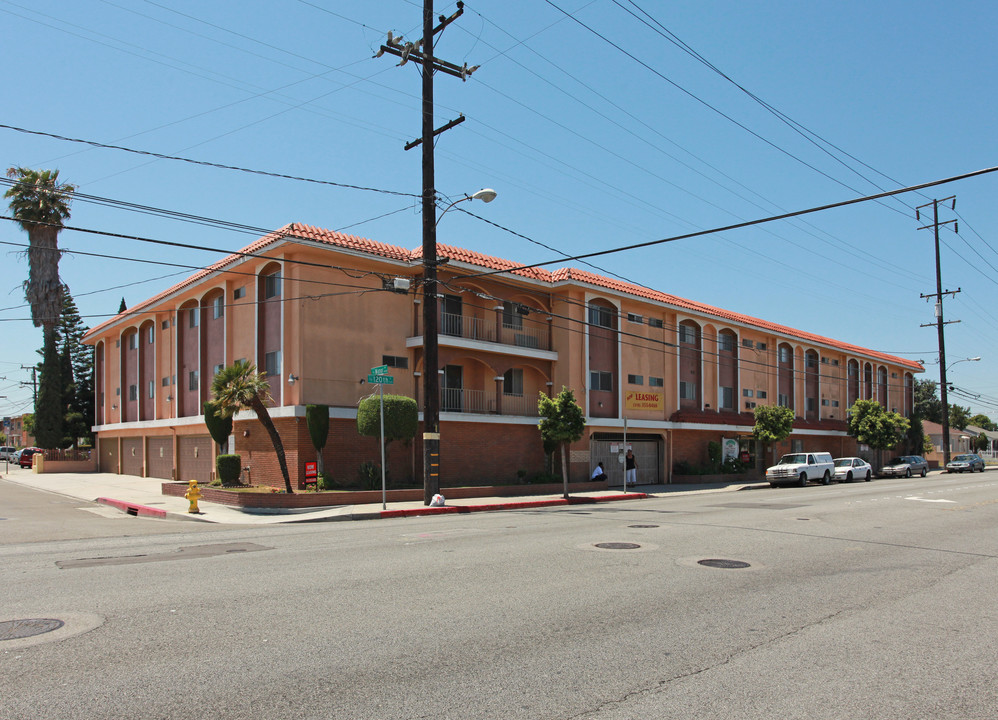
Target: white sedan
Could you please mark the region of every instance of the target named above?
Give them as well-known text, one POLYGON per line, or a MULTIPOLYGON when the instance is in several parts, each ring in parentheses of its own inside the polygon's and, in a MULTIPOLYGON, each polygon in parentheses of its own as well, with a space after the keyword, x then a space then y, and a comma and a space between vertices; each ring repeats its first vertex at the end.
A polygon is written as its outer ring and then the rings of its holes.
POLYGON ((851 483, 855 479, 863 479, 868 482, 872 479, 872 468, 870 464, 861 458, 857 457, 847 457, 834 460, 834 479, 839 482, 847 482, 851 483))

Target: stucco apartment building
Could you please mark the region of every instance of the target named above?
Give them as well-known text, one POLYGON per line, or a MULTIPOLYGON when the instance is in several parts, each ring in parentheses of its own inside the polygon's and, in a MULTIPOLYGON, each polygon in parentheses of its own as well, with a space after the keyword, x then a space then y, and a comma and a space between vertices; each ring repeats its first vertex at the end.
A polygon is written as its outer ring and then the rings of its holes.
MULTIPOLYGON (((855 453, 855 442, 846 435, 846 411, 857 398, 871 398, 908 416, 913 408, 913 376, 923 367, 907 360, 576 269, 519 268, 518 263, 440 244, 438 268, 442 486, 516 481, 519 470, 531 476, 545 467, 537 423, 537 396, 571 388, 588 419, 584 438, 570 448, 570 479, 583 481, 601 459, 614 481, 624 430, 639 462, 639 483, 668 482, 675 462, 701 463, 707 460, 707 442, 725 440, 759 468, 769 462, 750 437, 756 405, 783 404, 797 415, 793 435, 771 451, 826 450, 836 455, 855 453)), ((395 382, 389 390, 422 400, 421 252, 300 224, 290 224, 91 330, 84 339, 95 351, 96 429, 100 470, 182 480, 210 478, 215 451, 201 415, 215 371, 239 359, 252 361, 271 378, 272 413, 286 449, 294 486, 302 487, 304 462, 316 459, 304 421, 306 403, 330 405, 330 436, 324 452, 325 467, 345 480, 355 477, 362 462, 378 460, 376 441, 356 434, 356 404, 373 389, 362 381, 373 366, 388 365, 395 382), (410 290, 397 292, 395 278, 410 280, 410 290)), ((233 442, 254 482, 282 485, 270 441, 251 413, 236 415, 233 442)), ((422 465, 419 441, 393 444, 389 464, 395 478, 420 478, 422 465)))

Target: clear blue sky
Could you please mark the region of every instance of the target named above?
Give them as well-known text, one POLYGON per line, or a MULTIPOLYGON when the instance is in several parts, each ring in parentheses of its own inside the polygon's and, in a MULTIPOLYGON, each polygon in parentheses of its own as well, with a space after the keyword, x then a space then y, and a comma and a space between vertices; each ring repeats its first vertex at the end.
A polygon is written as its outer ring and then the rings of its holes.
MULTIPOLYGON (((614 0, 477 1, 436 40, 438 57, 481 67, 468 82, 436 76, 437 126, 463 113, 468 121, 438 138, 436 188, 451 199, 490 186, 500 194, 494 203, 461 206, 529 238, 571 255, 662 238, 821 205, 998 165, 995 138, 994 4, 979 2, 669 2, 614 0), (806 130, 798 132, 676 44, 675 39, 806 130)), ((0 124, 131 148, 339 183, 417 194, 421 188, 420 153, 401 148, 420 133, 419 74, 390 56, 372 58, 388 30, 414 40, 421 34, 421 3, 402 0, 280 0, 257 2, 0 0, 0 38, 6 59, 0 124)), ((914 217, 914 206, 956 193, 960 233, 943 230, 943 287, 963 291, 946 302, 948 359, 984 358, 952 367, 950 382, 988 400, 950 399, 998 418, 998 296, 997 173, 946 185, 922 193, 595 259, 602 270, 671 293, 927 363, 926 377, 938 379, 937 346, 932 306, 918 296, 935 290, 932 236, 914 217)), ((301 222, 410 247, 420 245, 421 220, 411 197, 286 180, 130 154, 0 128, 0 164, 57 169, 84 193, 262 228, 301 222)), ((91 327, 116 312, 122 296, 130 307, 189 274, 139 259, 201 266, 220 256, 64 230, 61 273, 91 327), (130 259, 94 259, 72 251, 98 252, 130 259)), ((11 245, 0 245, 3 272, 0 287, 0 416, 30 410, 29 374, 18 367, 35 363, 42 333, 31 326, 21 287, 28 264, 11 245)), ((76 200, 68 225, 235 250, 256 236, 76 200)), ((557 260, 557 253, 453 211, 440 225, 438 240, 522 262, 557 260)), ((0 222, 0 242, 25 243, 27 235, 7 221, 0 222)), ((437 0, 437 15, 456 9, 437 0)))

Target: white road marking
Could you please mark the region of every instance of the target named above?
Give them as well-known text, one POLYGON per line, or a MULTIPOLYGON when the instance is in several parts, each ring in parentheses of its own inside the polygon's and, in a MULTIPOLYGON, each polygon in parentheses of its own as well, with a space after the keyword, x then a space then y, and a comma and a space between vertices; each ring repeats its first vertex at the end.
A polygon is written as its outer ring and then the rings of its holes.
POLYGON ((941 499, 928 499, 914 496, 905 498, 907 500, 912 500, 933 503, 955 503, 956 501, 941 499))

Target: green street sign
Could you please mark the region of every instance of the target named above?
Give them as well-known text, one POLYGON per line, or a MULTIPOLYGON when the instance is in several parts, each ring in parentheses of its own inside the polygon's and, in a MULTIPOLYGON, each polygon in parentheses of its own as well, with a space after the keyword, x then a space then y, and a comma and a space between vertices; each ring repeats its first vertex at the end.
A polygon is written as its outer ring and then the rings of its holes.
POLYGON ((390 385, 394 383, 394 378, 389 375, 378 375, 372 374, 367 377, 367 382, 371 384, 377 384, 390 385))
POLYGON ((388 365, 383 365, 371 368, 370 374, 373 376, 384 375, 388 374, 388 365))

